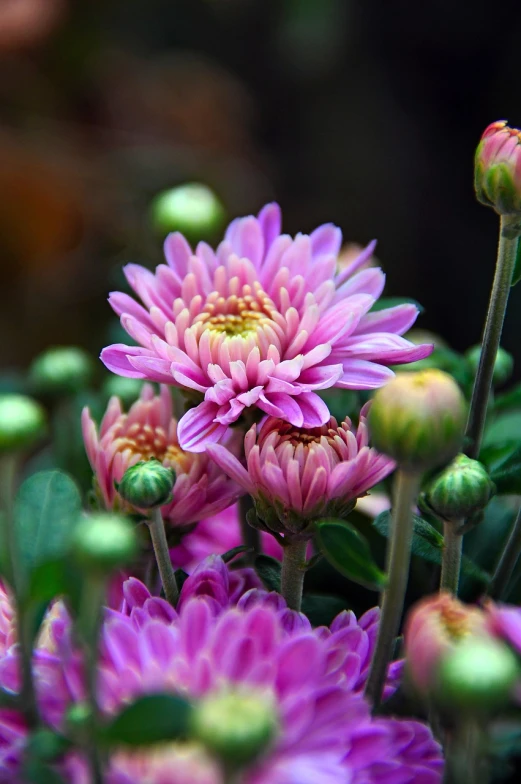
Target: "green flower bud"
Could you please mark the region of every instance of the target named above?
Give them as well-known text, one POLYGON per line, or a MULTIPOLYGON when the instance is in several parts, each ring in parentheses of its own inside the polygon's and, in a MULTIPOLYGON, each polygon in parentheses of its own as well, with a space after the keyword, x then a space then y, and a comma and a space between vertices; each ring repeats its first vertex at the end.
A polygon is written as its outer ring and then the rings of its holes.
MULTIPOLYGON (((514 363, 513 356, 499 346, 496 356, 493 373, 493 382, 494 386, 499 386, 504 384, 511 377, 514 363)), ((465 355, 469 366, 474 376, 477 372, 481 355, 481 345, 476 345, 468 350, 465 355)))
POLYGON ((495 485, 490 479, 485 467, 479 462, 469 458, 463 454, 459 454, 432 482, 426 492, 425 500, 434 513, 445 520, 456 522, 484 509, 495 491, 495 485))
POLYGON ((194 737, 205 745, 208 750, 233 767, 240 767, 252 761, 265 749, 276 734, 277 722, 272 702, 266 695, 259 693, 224 692, 212 695, 202 700, 194 709, 192 723, 192 732, 194 737))
POLYGON ((401 468, 415 472, 420 472, 445 463, 457 453, 461 445, 467 416, 466 403, 458 386, 452 377, 436 368, 418 372, 399 374, 375 393, 369 415, 369 422, 373 445, 376 449, 393 458, 401 468))
POLYGON ((143 386, 143 381, 139 379, 129 378, 122 376, 112 375, 105 380, 102 389, 102 394, 107 400, 113 396, 117 396, 121 401, 126 410, 136 401, 140 394, 143 386))
POLYGON ((138 541, 135 528, 126 517, 113 514, 101 513, 91 517, 82 519, 74 531, 71 548, 73 557, 81 568, 89 574, 105 576, 133 561, 138 553, 138 541))
POLYGON ((521 673, 517 658, 510 648, 492 638, 469 637, 454 647, 443 659, 440 665, 438 682, 439 686, 438 696, 442 704, 449 708, 465 712, 494 713, 508 702, 521 673))
POLYGON ((94 373, 94 362, 88 353, 77 347, 52 347, 37 357, 33 362, 30 368, 29 375, 33 387, 37 392, 64 395, 72 394, 86 387, 90 382, 94 373))
POLYGON ((196 242, 202 239, 210 238, 216 234, 222 229, 225 218, 225 210, 220 200, 206 185, 191 183, 161 192, 153 201, 151 207, 151 220, 154 227, 160 235, 164 236, 170 232, 179 231, 190 241, 196 242))
POLYGON ((156 458, 146 461, 140 461, 126 470, 121 481, 117 487, 118 492, 122 498, 134 507, 142 509, 150 509, 164 504, 170 499, 175 479, 175 475, 172 469, 164 466, 156 458))
POLYGON ((23 395, 15 394, 0 396, 0 452, 16 451, 30 446, 42 438, 46 431, 46 417, 44 409, 33 399, 23 395))

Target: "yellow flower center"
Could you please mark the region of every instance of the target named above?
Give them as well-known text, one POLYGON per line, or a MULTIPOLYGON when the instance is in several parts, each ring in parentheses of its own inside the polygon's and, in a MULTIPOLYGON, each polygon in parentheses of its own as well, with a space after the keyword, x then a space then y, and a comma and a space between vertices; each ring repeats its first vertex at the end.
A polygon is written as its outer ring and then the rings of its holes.
POLYGON ((274 321, 276 309, 274 304, 258 284, 254 289, 249 285, 244 285, 240 294, 231 294, 226 297, 214 292, 208 296, 204 309, 194 320, 194 324, 201 324, 203 330, 210 330, 215 333, 224 334, 226 338, 243 337, 256 334, 259 327, 263 327, 269 325, 276 328, 274 321))
POLYGON ((183 451, 179 445, 167 442, 167 434, 162 426, 153 427, 148 424, 133 423, 124 434, 117 439, 117 451, 122 452, 128 449, 141 460, 156 459, 164 465, 185 473, 189 471, 194 455, 183 451))

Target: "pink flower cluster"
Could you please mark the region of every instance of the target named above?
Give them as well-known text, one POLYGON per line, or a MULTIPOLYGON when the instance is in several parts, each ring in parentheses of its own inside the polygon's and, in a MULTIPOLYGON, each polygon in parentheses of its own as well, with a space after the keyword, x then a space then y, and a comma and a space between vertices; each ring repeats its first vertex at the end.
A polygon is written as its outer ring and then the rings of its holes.
MULTIPOLYGON (((442 765, 440 749, 425 726, 415 721, 372 717, 362 692, 377 630, 378 609, 357 620, 352 613, 342 613, 330 627, 313 630, 305 617, 286 608, 281 597, 248 585, 248 575, 242 575, 242 590, 232 584, 231 575, 221 560, 214 557, 205 563, 185 582, 177 611, 163 600, 153 596, 135 578, 124 585, 125 607, 108 611, 103 622, 98 680, 98 701, 103 717, 114 715, 138 695, 160 691, 186 694, 194 704, 212 694, 245 690, 269 695, 279 728, 267 749, 241 773, 241 784, 300 784, 318 781, 330 784, 349 780, 354 784, 391 784, 398 780, 405 783, 440 784, 442 765)), ((224 784, 221 767, 194 741, 178 741, 150 751, 118 752, 111 756, 106 773, 107 784, 120 784, 146 780, 153 784, 224 784)), ((57 634, 57 651, 36 651, 35 670, 39 706, 44 720, 55 730, 63 729, 67 709, 84 699, 82 659, 70 628, 57 634)), ((2 709, 0 713, 0 780, 17 780, 26 729, 14 712, 2 709)), ((18 689, 17 649, 12 647, 0 657, 0 686, 13 692, 18 689)), ((76 753, 61 764, 61 772, 70 784, 85 784, 89 781, 86 762, 76 753)), ((393 665, 387 688, 392 692, 401 664, 393 665)))
POLYGON ((360 269, 372 255, 373 242, 346 268, 338 272, 338 256, 342 239, 340 230, 331 224, 322 225, 309 235, 281 235, 281 213, 277 204, 269 204, 257 215, 233 220, 216 251, 200 242, 194 252, 181 234, 170 234, 165 243, 166 264, 159 265, 154 273, 133 263, 125 268, 127 281, 143 305, 120 291, 110 295, 110 303, 136 345, 116 344, 104 349, 101 356, 107 368, 120 375, 177 385, 204 396, 204 400, 181 417, 178 432, 181 448, 196 452, 204 451, 207 444, 219 441, 245 410, 254 407, 299 428, 321 427, 330 419, 328 408, 316 392, 334 386, 349 389, 372 389, 383 385, 393 374, 389 366, 421 359, 431 354, 432 345, 415 346, 402 337, 418 317, 416 306, 406 304, 372 313, 371 309, 383 290, 385 276, 379 268, 360 269))

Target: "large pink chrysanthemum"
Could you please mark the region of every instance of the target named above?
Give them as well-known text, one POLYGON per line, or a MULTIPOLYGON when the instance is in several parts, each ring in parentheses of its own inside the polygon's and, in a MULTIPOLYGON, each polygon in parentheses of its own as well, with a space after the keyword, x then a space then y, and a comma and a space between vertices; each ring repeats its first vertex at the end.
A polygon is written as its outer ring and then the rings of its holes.
POLYGON ((268 416, 260 426, 253 425, 245 436, 246 469, 230 451, 220 444, 208 444, 207 451, 221 468, 255 499, 258 515, 269 531, 310 537, 312 528, 307 524, 326 514, 344 517, 354 508, 357 497, 363 495, 392 471, 396 465, 390 458, 369 447, 369 437, 366 419, 369 403, 361 409, 359 425, 356 431, 348 418, 339 426, 334 418, 321 427, 309 429, 295 428, 286 422, 268 416))
MULTIPOLYGON (((362 692, 377 630, 378 610, 371 611, 357 621, 352 613, 342 613, 330 627, 313 630, 305 617, 286 608, 281 597, 253 588, 242 594, 230 581, 230 574, 220 558, 209 558, 184 584, 177 612, 164 600, 150 596, 144 585, 133 579, 124 586, 127 605, 123 612, 107 611, 103 627, 98 679, 99 706, 103 715, 112 716, 137 696, 159 690, 183 693, 195 703, 217 693, 234 692, 269 695, 277 720, 277 734, 261 758, 246 769, 238 780, 243 784, 334 784, 346 781, 358 784, 393 784, 398 780, 405 783, 440 784, 442 753, 427 728, 416 722, 372 717, 362 692)), ((149 751, 119 752, 112 756, 106 775, 107 784, 129 784, 135 781, 164 784, 223 784, 222 770, 193 742, 176 742, 149 751)), ((84 700, 82 668, 70 631, 58 635, 58 647, 54 652, 38 651, 34 660, 39 704, 44 721, 60 731, 69 705, 84 700)), ((26 732, 23 722, 13 711, 1 710, 0 715, 0 780, 16 780, 26 732)), ((19 685, 15 648, 0 658, 0 685, 15 692, 19 685)), ((89 778, 85 763, 76 755, 66 761, 63 772, 70 784, 87 784, 89 778)), ((397 671, 395 664, 388 687, 392 690, 397 671)))
POLYGON ((162 386, 160 394, 156 396, 151 385, 145 384, 140 397, 132 406, 127 414, 122 411, 120 399, 116 397, 111 398, 100 426, 99 433, 87 407, 82 414, 83 437, 87 454, 95 476, 97 489, 103 504, 109 509, 123 505, 114 484, 120 482, 127 468, 142 460, 156 458, 164 465, 174 469, 176 477, 171 501, 162 507, 164 520, 177 526, 191 523, 216 513, 233 503, 242 493, 240 488, 224 476, 206 455, 185 452, 180 446, 177 435, 177 422, 172 413, 172 401, 169 387, 162 386))
POLYGON ((216 252, 203 242, 193 251, 181 234, 170 234, 165 243, 166 265, 157 266, 155 274, 135 264, 125 267, 126 278, 143 305, 121 292, 111 294, 110 303, 137 346, 118 344, 105 348, 100 358, 116 374, 177 385, 202 393, 205 401, 185 414, 179 424, 179 441, 184 450, 203 451, 207 443, 217 442, 245 409, 254 406, 297 427, 320 427, 330 418, 327 407, 315 391, 334 386, 350 389, 378 388, 393 375, 388 365, 414 361, 429 356, 432 346, 415 346, 402 337, 418 317, 416 306, 406 304, 377 312, 369 312, 384 287, 384 275, 378 267, 357 271, 369 258, 375 245, 371 243, 347 269, 337 272, 337 258, 341 242, 341 231, 331 224, 322 225, 310 235, 282 236, 280 208, 270 203, 256 216, 233 220, 216 252))

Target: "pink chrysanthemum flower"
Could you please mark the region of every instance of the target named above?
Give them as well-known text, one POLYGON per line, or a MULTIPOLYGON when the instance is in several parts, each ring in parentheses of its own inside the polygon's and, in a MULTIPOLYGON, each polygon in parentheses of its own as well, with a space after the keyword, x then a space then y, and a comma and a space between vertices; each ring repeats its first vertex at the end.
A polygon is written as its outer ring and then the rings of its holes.
MULTIPOLYGON (((179 543, 170 550, 171 558, 175 568, 180 568, 191 574, 199 563, 209 556, 214 554, 221 555, 234 548, 243 544, 239 517, 240 513, 239 504, 234 504, 213 516, 200 521, 193 530, 184 535, 179 543)), ((260 538, 262 552, 272 557, 282 560, 282 548, 270 534, 261 531, 260 538)))
POLYGON ((123 293, 111 293, 110 303, 137 346, 118 344, 105 348, 100 358, 111 371, 121 375, 177 385, 204 394, 204 401, 183 416, 179 424, 179 441, 184 450, 203 451, 207 443, 217 442, 245 409, 254 406, 297 427, 319 427, 329 420, 329 410, 315 391, 335 386, 350 389, 372 389, 383 385, 393 374, 388 365, 415 361, 431 354, 432 346, 415 346, 402 337, 418 317, 416 306, 406 304, 377 312, 369 312, 384 288, 384 274, 377 268, 358 270, 372 256, 373 242, 345 269, 337 272, 337 259, 341 243, 341 231, 331 224, 322 225, 310 235, 282 236, 280 208, 270 203, 256 216, 233 220, 216 252, 201 242, 194 252, 180 233, 168 235, 165 244, 166 265, 157 266, 155 274, 135 264, 125 267, 126 278, 143 305, 123 293))
POLYGON ((172 413, 172 399, 168 387, 162 386, 160 394, 156 396, 152 387, 146 383, 143 388, 140 397, 132 406, 127 414, 122 411, 121 402, 117 397, 111 398, 100 426, 99 433, 88 409, 84 409, 82 416, 83 437, 87 454, 94 473, 98 492, 104 505, 110 509, 124 504, 115 487, 115 482, 120 482, 127 468, 142 460, 156 458, 164 465, 174 469, 176 478, 171 501, 161 508, 165 520, 175 525, 187 524, 212 515, 233 503, 241 494, 240 489, 225 477, 206 455, 186 452, 180 447, 177 434, 177 422, 172 413))
MULTIPOLYGON (((288 631, 281 623, 277 610, 260 604, 247 609, 228 608, 216 617, 208 602, 202 596, 186 602, 175 622, 141 616, 136 626, 135 618, 112 613, 104 624, 98 677, 100 710, 105 715, 112 715, 139 695, 160 690, 185 693, 195 705, 218 694, 262 694, 263 700, 269 700, 275 714, 277 731, 260 758, 245 769, 237 779, 243 784, 300 784, 319 781, 328 784, 345 781, 394 783, 398 765, 404 765, 408 777, 403 780, 413 782, 412 771, 422 771, 426 782, 436 784, 441 780, 441 753, 427 729, 415 722, 373 719, 362 695, 352 689, 338 662, 341 653, 347 661, 350 651, 345 647, 332 650, 328 641, 304 626, 288 631)), ((172 764, 183 751, 183 743, 163 748, 162 753, 114 754, 106 775, 107 784, 118 784, 143 777, 152 784, 186 782, 186 768, 181 767, 178 778, 172 764)), ((47 670, 39 685, 43 706, 48 698, 56 711, 58 694, 78 702, 84 698, 79 657, 64 657, 61 669, 47 670)), ((208 764, 206 754, 201 750, 198 766, 205 784, 223 784, 222 771, 208 764)))
POLYGON ((221 468, 255 499, 258 514, 262 522, 272 531, 307 537, 310 533, 310 526, 317 517, 327 514, 344 517, 352 510, 357 497, 363 495, 392 471, 395 465, 393 461, 368 446, 368 432, 366 420, 369 403, 361 411, 359 424, 356 432, 348 418, 339 426, 333 417, 323 426, 311 429, 296 428, 284 421, 269 417, 259 426, 253 425, 245 436, 246 469, 230 451, 220 444, 208 445, 207 450, 221 468))

